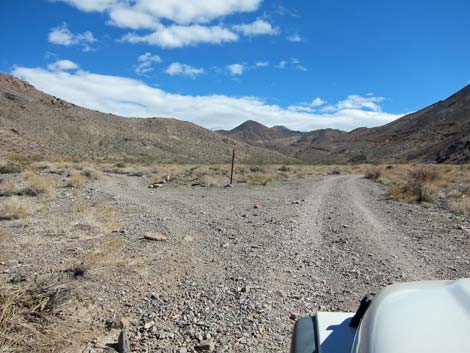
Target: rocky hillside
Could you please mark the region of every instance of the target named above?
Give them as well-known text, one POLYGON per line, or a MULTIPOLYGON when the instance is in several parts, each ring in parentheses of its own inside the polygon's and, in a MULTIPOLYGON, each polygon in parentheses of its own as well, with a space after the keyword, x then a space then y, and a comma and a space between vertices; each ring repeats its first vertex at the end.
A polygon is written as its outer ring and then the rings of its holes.
POLYGON ((413 161, 439 163, 461 163, 470 162, 470 85, 448 98, 383 126, 374 128, 361 128, 348 132, 332 129, 324 129, 304 133, 290 130, 282 126, 268 127, 250 120, 232 130, 213 132, 191 123, 174 119, 158 118, 126 118, 82 108, 39 91, 29 84, 13 76, 0 73, 0 158, 15 154, 52 159, 92 159, 115 160, 130 159, 140 161, 221 163, 230 161, 231 148, 238 148, 240 162, 282 163, 302 161, 320 163, 343 162, 406 162, 413 161))
POLYGON ((412 161, 436 163, 461 163, 470 162, 470 85, 445 100, 441 101, 421 110, 403 117, 386 125, 374 128, 359 128, 349 132, 332 129, 323 129, 304 133, 294 132, 282 127, 276 127, 270 128, 252 121, 248 121, 232 130, 220 132, 225 135, 253 145, 270 148, 304 161, 317 163, 358 162, 408 162, 412 161))
POLYGON ((144 161, 167 162, 197 162, 220 163, 230 161, 231 149, 235 147, 239 152, 239 160, 247 162, 286 162, 294 160, 275 151, 249 145, 240 141, 215 133, 191 123, 174 119, 158 118, 126 118, 85 109, 39 91, 30 84, 10 75, 0 73, 0 157, 6 157, 15 154, 52 159, 104 159, 108 160, 129 159, 144 161))
POLYGON ((413 161, 439 163, 463 163, 470 162, 470 85, 450 97, 414 113, 405 116, 386 125, 374 128, 360 128, 344 134, 340 134, 329 141, 313 141, 310 145, 300 146, 294 155, 298 158, 310 161, 373 162, 408 162, 413 161))
POLYGON ((305 133, 297 131, 293 131, 283 126, 275 126, 270 128, 253 120, 249 120, 231 130, 219 130, 218 133, 246 143, 255 146, 257 146, 277 151, 286 155, 294 155, 296 151, 290 147, 305 133))

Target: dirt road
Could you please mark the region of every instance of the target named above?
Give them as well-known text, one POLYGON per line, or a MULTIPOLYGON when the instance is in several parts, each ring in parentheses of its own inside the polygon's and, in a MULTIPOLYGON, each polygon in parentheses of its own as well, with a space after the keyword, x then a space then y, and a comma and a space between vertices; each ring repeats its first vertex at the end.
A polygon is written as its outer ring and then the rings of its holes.
POLYGON ((210 188, 195 188, 169 185, 156 191, 149 190, 143 178, 109 175, 97 186, 97 190, 114 198, 119 206, 133 211, 128 219, 128 237, 135 238, 130 252, 144 256, 149 267, 140 279, 126 280, 130 288, 144 287, 153 299, 144 298, 138 308, 131 306, 125 314, 135 319, 131 337, 136 350, 188 352, 202 340, 208 339, 220 352, 284 352, 288 350, 290 334, 295 318, 310 314, 320 309, 354 311, 361 297, 390 283, 407 280, 456 278, 470 275, 470 264, 466 255, 470 249, 469 223, 467 219, 435 209, 398 203, 388 199, 382 187, 358 176, 334 176, 285 182, 271 186, 238 185, 230 189, 210 188), (139 240, 143 232, 156 230, 169 235, 169 241, 164 243, 150 243, 139 240), (146 323, 154 321, 156 328, 148 331, 142 328, 146 323))

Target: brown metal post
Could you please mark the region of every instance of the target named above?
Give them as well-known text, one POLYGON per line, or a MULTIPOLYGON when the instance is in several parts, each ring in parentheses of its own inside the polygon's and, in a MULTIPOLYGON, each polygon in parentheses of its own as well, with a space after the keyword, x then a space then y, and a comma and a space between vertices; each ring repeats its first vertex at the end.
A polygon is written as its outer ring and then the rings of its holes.
POLYGON ((234 165, 236 151, 234 148, 232 151, 232 159, 231 168, 230 181, 230 185, 234 184, 233 183, 233 179, 234 165))

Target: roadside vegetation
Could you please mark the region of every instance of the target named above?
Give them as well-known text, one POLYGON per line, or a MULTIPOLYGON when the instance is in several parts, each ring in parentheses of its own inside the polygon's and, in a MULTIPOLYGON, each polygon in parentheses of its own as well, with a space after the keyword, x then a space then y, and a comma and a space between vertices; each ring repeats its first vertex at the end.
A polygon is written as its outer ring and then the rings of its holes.
MULTIPOLYGON (((462 165, 383 164, 379 165, 363 164, 335 165, 248 165, 236 165, 234 171, 234 183, 266 186, 284 182, 291 179, 300 179, 312 176, 351 174, 363 175, 367 179, 384 184, 392 198, 403 202, 434 203, 461 214, 470 215, 470 166, 462 165)), ((107 163, 103 162, 42 161, 37 157, 30 159, 14 156, 10 160, 0 161, 0 197, 17 196, 52 196, 57 188, 64 187, 82 189, 89 183, 99 179, 106 173, 118 174, 146 178, 150 184, 171 182, 180 185, 222 188, 230 183, 230 165, 161 164, 122 162, 107 163)))

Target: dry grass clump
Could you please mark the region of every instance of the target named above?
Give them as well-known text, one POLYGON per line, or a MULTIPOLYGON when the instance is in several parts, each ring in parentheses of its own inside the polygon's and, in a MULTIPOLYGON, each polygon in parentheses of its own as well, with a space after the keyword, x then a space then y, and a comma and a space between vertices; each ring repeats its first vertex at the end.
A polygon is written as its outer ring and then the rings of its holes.
POLYGON ((0 220, 15 220, 25 218, 31 211, 31 207, 26 200, 22 200, 15 196, 4 200, 0 200, 0 220))
POLYGON ((0 184, 0 196, 5 196, 20 195, 21 193, 21 188, 19 184, 10 180, 8 180, 1 183, 0 184))
POLYGON ((89 179, 93 180, 97 180, 100 176, 100 172, 93 168, 87 167, 81 171, 81 174, 89 179))
POLYGON ((437 169, 427 166, 429 167, 423 167, 413 168, 407 172, 407 175, 403 184, 401 185, 392 185, 390 192, 391 196, 396 199, 409 202, 411 201, 422 202, 426 201, 428 202, 432 201, 432 196, 429 190, 434 182, 440 178, 440 176, 437 169))
POLYGON ((72 329, 71 322, 68 326, 61 318, 63 306, 71 299, 71 292, 68 286, 61 282, 59 278, 48 277, 18 286, 0 288, 0 352, 15 352, 19 353, 26 352, 63 352, 65 347, 72 343, 70 336, 72 329))
POLYGON ((87 181, 87 179, 85 176, 78 174, 74 174, 69 177, 66 184, 67 187, 80 188, 84 187, 87 181))
POLYGON ((449 202, 449 208, 453 211, 457 213, 462 214, 466 216, 470 216, 470 198, 466 195, 462 195, 462 197, 458 198, 451 199, 449 202))
POLYGON ((261 185, 265 186, 273 182, 275 178, 275 175, 269 174, 253 174, 248 176, 247 181, 251 184, 257 185, 261 185))
POLYGON ((365 178, 368 179, 375 181, 379 180, 380 176, 381 178, 381 173, 380 169, 376 168, 372 168, 374 169, 368 169, 366 173, 365 174, 365 178))
POLYGON ((43 176, 30 171, 25 173, 26 179, 25 187, 22 189, 21 193, 27 195, 33 196, 37 196, 43 194, 49 195, 53 192, 55 185, 54 181, 49 177, 43 176))
POLYGON ((98 243, 92 252, 85 256, 83 263, 85 267, 91 271, 99 272, 104 271, 108 266, 117 267, 125 265, 129 262, 124 255, 127 243, 123 237, 116 235, 106 235, 100 239, 98 243))
POLYGON ((7 163, 1 163, 0 166, 0 174, 15 174, 20 173, 23 171, 23 167, 20 165, 15 163, 9 162, 5 162, 7 163))
POLYGON ((225 177, 216 175, 215 176, 209 175, 205 175, 199 178, 199 179, 202 186, 211 187, 223 187, 225 184, 225 177))

